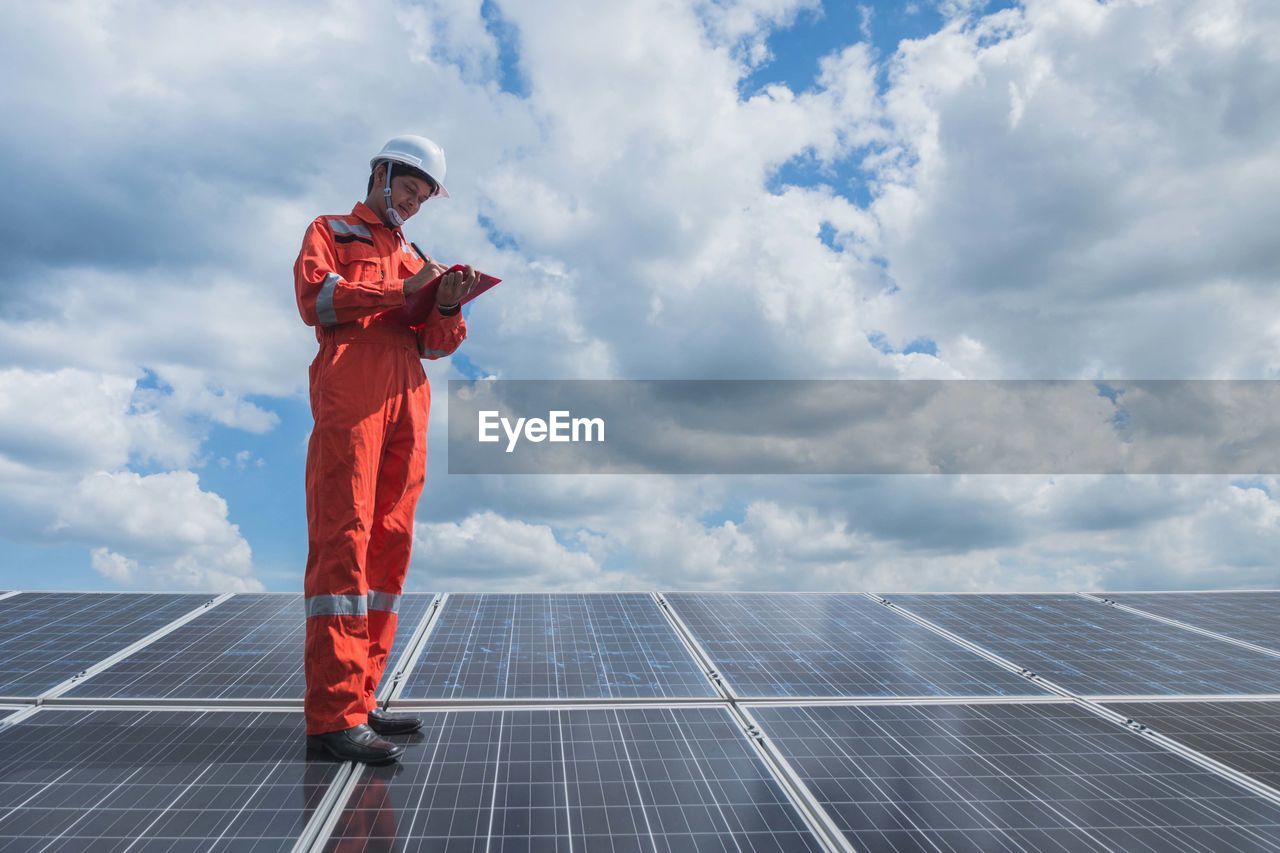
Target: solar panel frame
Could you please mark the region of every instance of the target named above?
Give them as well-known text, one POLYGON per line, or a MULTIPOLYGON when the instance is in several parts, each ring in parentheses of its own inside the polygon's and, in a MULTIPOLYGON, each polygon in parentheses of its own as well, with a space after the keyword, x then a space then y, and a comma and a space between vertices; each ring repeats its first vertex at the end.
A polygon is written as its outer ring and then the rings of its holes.
POLYGON ((1096 593, 1091 595, 1112 601, 1149 616, 1171 620, 1191 628, 1209 632, 1224 639, 1280 656, 1280 591, 1257 591, 1245 592, 1221 591, 1217 592, 1108 593, 1096 593))
POLYGON ((775 593, 705 593, 665 592, 661 594, 727 690, 739 701, 775 698, 789 701, 869 698, 924 699, 940 696, 975 696, 1030 697, 1048 695, 1048 689, 922 625, 860 593, 785 593, 783 606, 751 610, 747 603, 775 593), (817 623, 820 618, 834 620, 836 631, 817 623), (743 631, 746 620, 754 620, 753 631, 743 631))
MULTIPOLYGON (((113 701, 183 706, 300 706, 305 683, 303 672, 303 640, 306 620, 301 593, 243 593, 237 594, 94 675, 77 682, 58 697, 63 704, 91 704, 113 701)), ((393 674, 411 645, 438 594, 432 593, 406 593, 402 596, 396 638, 378 693, 380 700, 389 695, 393 674)))
POLYGON ((1280 670, 1268 655, 1111 606, 1087 596, 1057 593, 1003 594, 894 594, 886 594, 885 599, 920 618, 1019 667, 1036 673, 1039 678, 1065 693, 1097 699, 1139 696, 1198 695, 1262 695, 1280 693, 1280 670))
MULTIPOLYGON (((1179 810, 1150 806, 1181 784, 1180 808, 1215 815, 1229 803, 1267 815, 1267 830, 1280 830, 1280 804, 1151 739, 1105 718, 1083 702, 1056 697, 1033 701, 940 699, 927 703, 906 701, 803 703, 742 703, 741 710, 763 733, 768 747, 802 784, 806 794, 823 807, 859 851, 1117 849, 1216 851, 1220 849, 1280 850, 1280 831, 1262 838, 1267 845, 1233 847, 1240 839, 1223 839, 1219 832, 1240 830, 1244 821, 1226 822, 1195 839, 1182 833, 1153 844, 1157 818, 1180 818, 1179 810), (1027 831, 1011 825, 1014 804, 1037 802, 1049 804, 1035 809, 1040 817, 1057 813, 1061 823, 1076 825, 1080 821, 1062 820, 1061 808, 1101 816, 1120 803, 1136 812, 1126 823, 1118 821, 1112 830, 1145 829, 1149 835, 1119 843, 1110 836, 1088 848, 1080 837, 1048 843, 1007 837, 1011 831, 1027 831), (990 722, 1010 710, 1051 720, 1053 713, 1078 725, 1075 732, 1016 733, 1019 738, 1039 737, 1052 748, 1016 751, 1021 742, 1009 738, 985 751, 974 751, 981 769, 966 776, 964 757, 945 751, 995 739, 990 722), (810 723, 814 720, 852 726, 865 722, 866 736, 837 736, 810 723), (1155 767, 1130 766, 1124 778, 1102 772, 1109 765, 1128 762, 1130 754, 1150 757, 1155 767), (930 723, 971 712, 975 719, 958 726, 961 733, 930 730, 930 723), (1075 789, 1054 778, 1073 763, 1087 762, 1093 766, 1069 774, 1075 789), (982 842, 944 835, 957 832, 990 832, 982 842), (809 736, 788 729, 797 719, 810 725, 809 736), (977 823, 979 818, 988 825, 965 826, 961 818, 977 823), (1020 773, 999 772, 1001 762, 1020 773), (1112 790, 1113 776, 1124 782, 1112 790), (877 820, 892 827, 886 833, 877 820), (1037 784, 1046 794, 1036 797, 1037 784)), ((1107 827, 1086 826, 1088 833, 1103 834, 1107 827)))
POLYGON ((1106 702, 1103 707, 1145 726, 1193 751, 1206 756, 1270 788, 1280 798, 1280 698, 1215 700, 1177 698, 1164 701, 1106 702))
POLYGON ((351 771, 346 763, 308 758, 300 713, 275 709, 191 709, 110 706, 41 707, 15 725, 0 726, 0 848, 13 849, 24 840, 43 849, 166 850, 293 849, 299 837, 326 805, 334 783, 351 771))
POLYGON ((70 679, 163 630, 216 597, 208 593, 124 593, 24 592, 0 600, 0 701, 21 701, 38 699, 63 686, 70 679))
POLYGON ((722 845, 731 837, 752 850, 830 850, 816 822, 826 819, 808 803, 798 803, 770 767, 771 758, 743 729, 724 702, 670 704, 629 702, 589 705, 562 703, 533 706, 502 704, 426 709, 422 736, 411 741, 398 766, 359 768, 321 832, 317 850, 345 849, 343 841, 371 844, 373 849, 472 850, 488 849, 533 851, 606 849, 617 851, 713 849, 687 841, 679 846, 665 843, 678 814, 686 829, 702 828, 701 838, 722 845), (731 826, 747 827, 770 814, 785 814, 787 827, 731 833, 731 826), (483 770, 447 777, 449 766, 476 754, 483 755, 483 770), (397 788, 420 793, 415 804, 397 814, 397 788), (628 734, 678 731, 682 738, 640 740, 628 734), (687 775, 682 778, 649 771, 674 766, 687 775), (771 845, 760 839, 787 835, 791 843, 771 845), (746 797, 745 803, 715 796, 729 792, 746 797), (528 732, 527 738, 510 738, 512 731, 528 732), (609 727, 609 738, 600 737, 602 727, 609 727), (459 823, 473 830, 459 833, 459 823), (706 742, 717 747, 698 751, 706 742))
POLYGON ((576 701, 614 702, 619 700, 704 701, 720 697, 684 638, 652 593, 450 593, 444 596, 437 618, 430 624, 390 698, 399 706, 509 701, 530 704, 576 701))

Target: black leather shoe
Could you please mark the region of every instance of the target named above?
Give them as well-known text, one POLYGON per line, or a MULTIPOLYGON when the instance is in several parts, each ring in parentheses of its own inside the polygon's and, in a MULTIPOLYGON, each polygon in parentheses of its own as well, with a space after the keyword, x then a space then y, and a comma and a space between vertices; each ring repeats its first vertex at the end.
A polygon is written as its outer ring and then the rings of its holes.
POLYGON ((421 727, 421 719, 405 714, 394 714, 378 708, 368 712, 368 724, 376 732, 381 735, 392 735, 407 734, 418 731, 421 727))
POLYGON ((324 750, 338 759, 377 764, 396 761, 405 749, 401 746, 382 739, 369 725, 362 724, 344 730, 307 736, 308 747, 324 750))

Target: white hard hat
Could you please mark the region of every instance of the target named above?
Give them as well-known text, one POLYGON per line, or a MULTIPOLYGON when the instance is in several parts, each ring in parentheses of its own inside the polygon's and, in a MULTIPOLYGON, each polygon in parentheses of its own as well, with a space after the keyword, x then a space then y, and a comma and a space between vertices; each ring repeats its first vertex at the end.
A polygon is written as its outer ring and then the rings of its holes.
POLYGON ((446 167, 444 151, 438 144, 427 138, 415 135, 401 135, 391 138, 370 161, 370 169, 374 168, 379 162, 391 161, 408 165, 425 173, 433 179, 439 188, 435 195, 447 198, 449 194, 444 185, 446 167))

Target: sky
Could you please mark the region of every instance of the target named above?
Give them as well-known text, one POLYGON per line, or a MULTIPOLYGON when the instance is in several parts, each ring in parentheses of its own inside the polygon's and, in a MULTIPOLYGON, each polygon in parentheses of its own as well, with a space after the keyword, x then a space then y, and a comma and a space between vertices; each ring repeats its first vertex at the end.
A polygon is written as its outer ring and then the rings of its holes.
POLYGON ((1280 7, 1268 0, 925 0, 873 3, 791 0, 175 3, 29 3, 5 17, 0 155, 0 589, 299 590, 307 549, 302 476, 311 421, 305 381, 317 341, 296 310, 290 270, 308 222, 362 200, 370 157, 395 133, 423 133, 446 149, 450 199, 432 199, 405 229, 431 255, 501 275, 502 286, 464 309, 470 335, 454 357, 423 362, 433 386, 428 465, 407 589, 425 591, 1194 589, 1280 587, 1280 480, 1273 476, 965 475, 817 476, 449 476, 443 393, 448 379, 1275 379, 1280 377, 1280 152, 1280 7))

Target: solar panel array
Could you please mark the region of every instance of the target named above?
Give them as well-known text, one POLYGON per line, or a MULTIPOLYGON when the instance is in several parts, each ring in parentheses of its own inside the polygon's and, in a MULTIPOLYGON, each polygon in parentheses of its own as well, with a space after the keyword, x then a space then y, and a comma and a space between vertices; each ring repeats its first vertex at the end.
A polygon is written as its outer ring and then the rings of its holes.
MULTIPOLYGON (((302 668, 304 635, 302 595, 241 594, 213 608, 67 691, 66 695, 99 698, 219 699, 300 700, 306 687, 302 668)), ((395 641, 387 667, 392 670, 429 607, 433 595, 409 594, 402 597, 395 641)))
POLYGON ((858 850, 1181 850, 1185 851, 1280 850, 1280 803, 1270 802, 1168 750, 1075 704, 1028 703, 1024 704, 767 707, 750 709, 858 850))
POLYGON ((212 599, 209 595, 51 593, 28 593, 0 599, 0 697, 35 698, 212 599))
POLYGON ((1127 606, 1204 629, 1280 652, 1280 619, 1275 618, 1280 609, 1280 592, 1256 592, 1152 593, 1107 594, 1107 597, 1127 606))
POLYGON ((1261 782, 1280 790, 1280 701, 1207 701, 1194 701, 1129 703, 1106 703, 1106 707, 1135 721, 1152 728, 1261 782))
POLYGON ((624 594, 453 594, 415 665, 410 669, 399 699, 535 699, 716 697, 715 691, 649 594, 624 594))
POLYGON ((889 600, 968 641, 976 643, 1080 695, 1280 694, 1280 667, 1274 657, 1121 610, 1081 596, 1050 594, 1021 596, 939 595, 888 595, 889 600))
POLYGON ((0 602, 0 850, 355 850, 508 851, 1231 850, 1280 851, 1280 651, 1268 653, 1280 614, 1280 593, 1105 595, 1127 607, 1080 595, 922 595, 681 593, 406 595, 381 697, 424 718, 422 732, 397 739, 407 748, 401 764, 378 768, 342 764, 306 750, 301 712, 301 596, 21 593, 0 602), (1254 649, 1203 634, 1206 630, 1261 647, 1254 649))
POLYGON ((862 596, 834 594, 787 594, 779 602, 764 594, 706 593, 667 595, 738 698, 773 697, 858 697, 1042 695, 1047 691, 862 596))
POLYGON ((664 851, 716 849, 728 838, 750 851, 819 851, 823 848, 781 786, 723 707, 619 708, 615 707, 434 712, 428 715, 423 734, 412 743, 399 768, 375 768, 363 775, 336 826, 328 850, 358 849, 363 842, 380 849, 485 850, 497 839, 502 850, 575 850, 664 851))

